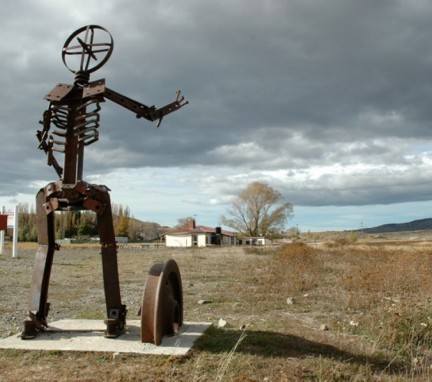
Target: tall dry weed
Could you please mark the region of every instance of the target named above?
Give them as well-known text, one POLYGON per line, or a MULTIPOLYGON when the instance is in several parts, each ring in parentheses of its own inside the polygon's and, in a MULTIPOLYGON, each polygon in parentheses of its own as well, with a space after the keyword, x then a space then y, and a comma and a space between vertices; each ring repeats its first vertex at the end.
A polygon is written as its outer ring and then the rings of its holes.
POLYGON ((320 258, 326 258, 334 275, 334 288, 339 292, 333 296, 340 309, 333 312, 333 324, 338 330, 367 337, 372 344, 373 351, 381 350, 392 353, 395 359, 411 367, 413 360, 424 367, 424 360, 428 359, 428 367, 432 367, 432 357, 429 349, 432 349, 432 258, 430 250, 424 249, 392 247, 388 249, 382 246, 368 245, 366 246, 342 246, 329 248, 327 254, 321 253, 320 258))
POLYGON ((273 256, 273 260, 267 264, 265 275, 267 277, 261 277, 261 286, 269 291, 276 293, 283 293, 287 295, 295 295, 301 293, 305 293, 313 289, 318 285, 320 274, 320 264, 311 248, 303 243, 292 243, 284 246, 273 256))
MULTIPOLYGON (((415 368, 423 373, 425 369, 432 371, 432 270, 432 255, 429 249, 394 246, 388 247, 370 244, 338 243, 329 247, 312 247, 302 243, 293 243, 282 247, 265 268, 265 277, 261 277, 261 286, 275 295, 282 294, 296 296, 308 295, 308 311, 320 312, 317 316, 329 323, 332 331, 363 337, 370 353, 384 352, 397 363, 405 365, 407 372, 413 373, 415 368)), ((294 309, 301 309, 300 305, 294 309)))

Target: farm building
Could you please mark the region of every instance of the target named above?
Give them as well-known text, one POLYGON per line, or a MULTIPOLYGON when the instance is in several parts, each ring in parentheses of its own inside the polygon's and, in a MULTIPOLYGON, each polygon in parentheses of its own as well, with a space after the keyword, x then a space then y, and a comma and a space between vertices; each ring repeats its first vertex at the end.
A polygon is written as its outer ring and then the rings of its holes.
POLYGON ((236 240, 238 245, 247 246, 251 245, 252 246, 261 246, 272 245, 272 240, 262 237, 240 237, 236 240))
POLYGON ((188 226, 176 229, 169 232, 165 233, 165 242, 167 247, 203 247, 213 245, 223 245, 227 246, 236 245, 236 234, 228 231, 223 230, 219 227, 209 227, 197 225, 194 219, 188 220, 188 226))

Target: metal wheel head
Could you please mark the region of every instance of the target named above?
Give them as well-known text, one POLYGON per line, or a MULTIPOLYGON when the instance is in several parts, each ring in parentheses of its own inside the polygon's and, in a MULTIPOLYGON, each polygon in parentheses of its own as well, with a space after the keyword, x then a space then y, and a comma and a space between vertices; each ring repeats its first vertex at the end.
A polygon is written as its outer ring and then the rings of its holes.
POLYGON ((107 62, 112 53, 114 44, 113 39, 109 31, 102 27, 97 25, 89 25, 81 28, 72 33, 66 41, 62 50, 62 60, 66 67, 73 73, 83 72, 86 73, 91 73, 97 70, 107 62), (73 66, 68 65, 67 61, 72 61, 73 66))

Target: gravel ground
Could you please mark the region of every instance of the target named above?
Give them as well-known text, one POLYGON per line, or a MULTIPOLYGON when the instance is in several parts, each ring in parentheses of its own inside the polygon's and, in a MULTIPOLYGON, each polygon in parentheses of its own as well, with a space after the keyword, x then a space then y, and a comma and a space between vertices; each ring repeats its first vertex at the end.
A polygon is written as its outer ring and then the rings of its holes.
MULTIPOLYGON (((51 275, 49 291, 49 299, 51 306, 48 317, 48 322, 66 318, 105 319, 105 307, 99 249, 95 247, 90 249, 78 248, 66 248, 56 252, 51 275)), ((0 257, 0 298, 1 302, 0 315, 0 339, 23 331, 23 321, 27 318, 28 302, 36 245, 33 249, 19 249, 17 258, 13 259, 7 249, 0 257)), ((140 306, 146 275, 151 264, 151 260, 154 256, 144 256, 143 250, 131 256, 131 251, 126 249, 119 252, 119 262, 122 297, 122 302, 128 306, 128 317, 135 319, 140 306), (133 257, 134 261, 121 262, 127 256, 133 257)))
POLYGON ((12 258, 10 253, 7 249, 0 257, 0 298, 1 302, 0 313, 0 337, 4 338, 22 330, 22 323, 26 316, 28 293, 30 284, 33 265, 33 258, 34 254, 31 255, 29 250, 19 252, 19 257, 15 259, 12 258))
MULTIPOLYGON (((247 262, 242 248, 233 248, 221 251, 213 249, 178 249, 160 248, 148 249, 130 246, 119 248, 118 260, 122 301, 128 307, 127 319, 139 319, 138 315, 148 271, 154 263, 163 262, 174 257, 179 265, 182 279, 185 308, 185 320, 194 321, 198 320, 217 321, 222 315, 210 307, 198 305, 198 300, 207 300, 225 291, 221 287, 220 273, 225 272, 229 278, 236 278, 240 264, 247 262)), ((55 255, 50 281, 48 300, 51 304, 47 323, 61 319, 106 319, 100 253, 99 246, 84 247, 74 246, 72 247, 62 247, 55 255)), ((36 249, 36 243, 28 244, 20 243, 18 258, 12 259, 10 248, 6 247, 5 253, 0 256, 0 298, 1 302, 0 315, 0 339, 23 331, 23 322, 27 317, 28 299, 36 249)), ((224 283, 230 283, 225 278, 224 283)))

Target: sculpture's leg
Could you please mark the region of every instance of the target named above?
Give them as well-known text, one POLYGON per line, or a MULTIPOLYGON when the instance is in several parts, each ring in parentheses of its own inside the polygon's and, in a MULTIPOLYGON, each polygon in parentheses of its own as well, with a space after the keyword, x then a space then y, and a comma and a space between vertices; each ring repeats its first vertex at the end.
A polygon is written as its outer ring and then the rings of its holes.
POLYGON ((110 198, 108 191, 99 191, 95 199, 105 207, 97 214, 98 222, 98 232, 100 237, 101 245, 102 265, 105 297, 108 319, 104 321, 107 326, 106 337, 116 337, 123 333, 123 329, 125 324, 127 310, 125 305, 122 305, 121 300, 117 259, 117 247, 115 239, 110 198))
POLYGON ((36 253, 29 299, 29 314, 30 320, 24 321, 24 330, 22 334, 23 339, 33 338, 41 331, 48 326, 46 319, 48 314, 49 304, 47 301, 49 284, 53 259, 56 247, 55 241, 54 222, 54 210, 47 213, 45 205, 46 199, 45 189, 41 189, 37 195, 36 200, 37 223, 38 239, 38 248, 36 253))

